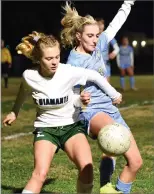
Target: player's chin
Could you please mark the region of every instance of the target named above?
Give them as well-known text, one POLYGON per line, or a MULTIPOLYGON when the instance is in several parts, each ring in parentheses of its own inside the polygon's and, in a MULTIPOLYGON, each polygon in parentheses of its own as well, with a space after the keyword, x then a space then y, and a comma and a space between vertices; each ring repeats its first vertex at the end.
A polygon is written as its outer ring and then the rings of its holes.
POLYGON ((91 100, 87 100, 82 103, 85 105, 87 105, 90 101, 91 100))
POLYGON ((57 68, 52 68, 54 69, 50 69, 50 73, 53 74, 56 72, 57 68))
POLYGON ((90 49, 90 52, 93 52, 95 50, 96 46, 91 46, 93 47, 90 47, 89 51, 90 49))

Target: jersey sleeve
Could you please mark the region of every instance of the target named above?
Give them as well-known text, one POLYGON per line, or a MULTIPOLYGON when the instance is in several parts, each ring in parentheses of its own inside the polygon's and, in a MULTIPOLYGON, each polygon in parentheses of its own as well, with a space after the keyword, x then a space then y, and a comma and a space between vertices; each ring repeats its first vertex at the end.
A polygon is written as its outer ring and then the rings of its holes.
POLYGON ((134 64, 134 51, 132 47, 130 47, 130 53, 131 65, 133 68, 134 64))
POLYGON ((87 81, 91 81, 98 85, 101 89, 102 90, 110 97, 113 101, 119 98, 121 94, 114 89, 108 82, 107 79, 100 75, 98 72, 91 70, 86 69, 87 79, 87 81))
POLYGON ((117 66, 120 68, 120 55, 119 53, 116 57, 117 66))
POLYGON ((85 72, 86 69, 82 67, 78 67, 72 66, 69 64, 67 64, 67 67, 69 71, 70 76, 71 76, 70 78, 73 85, 73 87, 77 85, 85 85, 87 80, 87 76, 85 72))
POLYGON ((102 52, 104 52, 108 50, 108 42, 106 34, 103 32, 102 32, 99 37, 96 47, 102 52))
POLYGON ((113 38, 110 42, 111 45, 114 46, 114 44, 118 43, 117 42, 115 38, 113 38))
POLYGON ((31 90, 31 89, 27 84, 24 78, 24 75, 23 75, 20 86, 16 99, 14 105, 12 109, 12 112, 14 112, 16 116, 17 117, 21 107, 25 100, 28 95, 30 94, 31 90))
POLYGON ((81 107, 82 105, 81 99, 80 98, 80 94, 75 94, 74 92, 73 99, 73 103, 75 107, 81 107))
POLYGON ((116 56, 118 54, 120 49, 119 48, 118 44, 115 38, 113 38, 110 43, 112 45, 113 49, 112 54, 113 52, 116 56))
POLYGON ((72 70, 72 74, 74 79, 74 86, 79 84, 81 85, 85 85, 87 81, 89 81, 93 82, 99 86, 112 100, 114 100, 118 99, 121 94, 114 89, 103 76, 102 76, 97 72, 93 70, 81 68, 79 67, 72 67, 71 65, 72 70))
POLYGON ((107 28, 103 33, 105 34, 107 38, 107 42, 109 43, 115 36, 116 34, 122 26, 126 20, 131 10, 131 7, 134 3, 134 1, 126 1, 128 0, 124 1, 124 2, 121 7, 118 11, 118 12, 115 17, 114 17, 112 21, 107 28))

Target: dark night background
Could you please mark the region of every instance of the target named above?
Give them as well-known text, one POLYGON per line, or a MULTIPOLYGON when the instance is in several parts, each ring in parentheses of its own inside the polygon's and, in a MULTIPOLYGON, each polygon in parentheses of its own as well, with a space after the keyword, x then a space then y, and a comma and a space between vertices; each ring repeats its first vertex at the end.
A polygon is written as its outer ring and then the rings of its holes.
MULTIPOLYGON (((58 36, 61 29, 60 21, 62 17, 62 10, 61 6, 65 4, 65 1, 6 1, 2 1, 2 37, 9 46, 13 56, 13 60, 12 75, 18 76, 22 73, 24 69, 28 67, 29 61, 23 56, 17 56, 15 49, 16 46, 20 41, 22 37, 27 35, 33 31, 33 30, 46 33, 51 34, 58 36)), ((133 40, 139 40, 138 46, 135 50, 135 70, 136 74, 153 74, 153 1, 136 1, 129 16, 127 20, 115 37, 120 44, 121 35, 128 35, 130 40, 130 44, 133 40), (140 46, 140 41, 146 39, 147 43, 146 47, 142 48, 140 46)), ((123 1, 73 1, 74 4, 80 15, 85 16, 83 15, 89 14, 95 17, 103 17, 106 22, 106 27, 115 15, 120 7, 123 1)), ((62 62, 65 62, 66 57, 68 52, 62 50, 62 62)), ((118 71, 116 66, 117 65, 112 65, 112 73, 117 75, 118 71)), ((115 61, 111 62, 114 64, 115 61)))

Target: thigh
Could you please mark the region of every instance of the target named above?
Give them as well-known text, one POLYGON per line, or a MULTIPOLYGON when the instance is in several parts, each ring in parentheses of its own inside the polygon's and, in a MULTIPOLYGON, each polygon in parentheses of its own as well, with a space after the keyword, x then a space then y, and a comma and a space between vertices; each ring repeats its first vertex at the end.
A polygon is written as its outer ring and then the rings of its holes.
POLYGON ((114 121, 118 123, 123 125, 124 126, 129 130, 130 130, 129 126, 127 125, 125 121, 121 115, 121 114, 118 110, 117 112, 109 114, 114 121))
POLYGON ((39 140, 34 143, 34 157, 35 169, 45 169, 43 170, 48 171, 50 167, 50 165, 54 155, 57 148, 58 147, 49 141, 47 140, 39 140))
POLYGON ((125 76, 126 74, 125 69, 124 68, 120 68, 120 74, 121 76, 125 76))
POLYGON ((133 76, 134 74, 134 72, 133 67, 129 66, 126 70, 129 76, 133 76))
POLYGON ((90 123, 90 129, 89 129, 91 134, 93 135, 91 136, 97 137, 98 133, 99 133, 100 129, 109 124, 111 124, 115 122, 108 114, 103 112, 100 112, 98 113, 91 118, 90 123))
POLYGON ((70 125, 66 125, 62 130, 62 131, 61 135, 62 134, 60 138, 61 148, 63 151, 65 148, 65 144, 69 139, 77 134, 82 133, 80 134, 84 134, 86 133, 84 129, 82 128, 84 128, 84 124, 83 124, 79 121, 77 122, 76 122, 70 125))
POLYGON ((81 133, 79 133, 73 136, 69 139, 68 140, 65 144, 65 151, 70 159, 75 163, 78 168, 79 169, 83 168, 86 164, 92 164, 92 159, 91 150, 87 139, 85 135, 81 133))

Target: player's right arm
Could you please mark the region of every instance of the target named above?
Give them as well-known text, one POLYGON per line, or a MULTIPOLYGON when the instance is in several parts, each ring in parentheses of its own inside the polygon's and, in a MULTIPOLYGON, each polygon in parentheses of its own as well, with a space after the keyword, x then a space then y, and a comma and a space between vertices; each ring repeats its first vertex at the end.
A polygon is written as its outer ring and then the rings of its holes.
POLYGON ((86 85, 86 82, 89 81, 93 82, 105 93, 112 99, 113 103, 120 104, 122 100, 122 95, 118 92, 117 92, 115 88, 112 87, 104 77, 100 75, 97 71, 83 68, 79 67, 74 67, 70 65, 69 68, 69 74, 74 76, 71 79, 71 81, 73 85, 74 86, 79 84, 80 85, 86 85))
POLYGON ((24 80, 22 80, 15 102, 11 112, 7 115, 6 116, 3 121, 4 126, 11 125, 11 123, 13 123, 16 119, 18 115, 20 109, 25 100, 29 93, 29 89, 26 84, 24 80))

